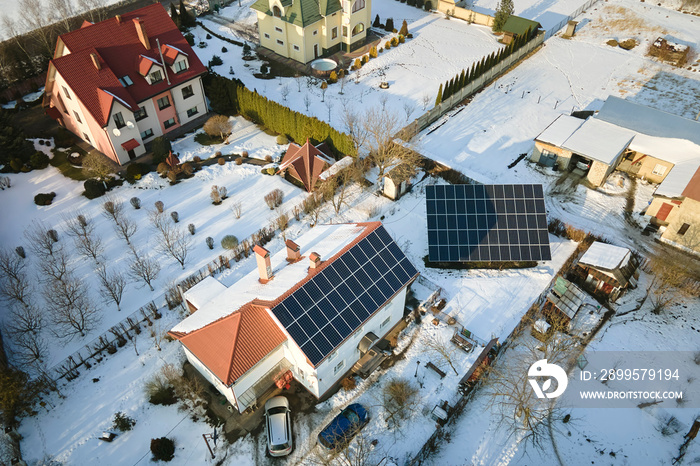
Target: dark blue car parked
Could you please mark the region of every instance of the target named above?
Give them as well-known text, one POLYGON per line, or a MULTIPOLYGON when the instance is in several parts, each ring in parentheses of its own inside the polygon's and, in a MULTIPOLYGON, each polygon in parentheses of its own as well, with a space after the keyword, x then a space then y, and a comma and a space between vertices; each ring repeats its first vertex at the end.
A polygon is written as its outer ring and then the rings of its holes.
POLYGON ((344 445, 351 440, 354 435, 370 420, 366 409, 360 404, 354 403, 345 408, 339 415, 335 417, 332 421, 318 436, 318 443, 329 450, 333 450, 344 445))

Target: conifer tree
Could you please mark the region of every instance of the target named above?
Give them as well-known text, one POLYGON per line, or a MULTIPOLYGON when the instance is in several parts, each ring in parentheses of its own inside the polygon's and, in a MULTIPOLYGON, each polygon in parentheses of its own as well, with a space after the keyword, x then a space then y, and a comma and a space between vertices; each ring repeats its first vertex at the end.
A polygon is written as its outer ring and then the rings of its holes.
POLYGON ((443 86, 441 83, 440 85, 436 99, 435 104, 435 106, 439 105, 442 101, 443 97, 443 86))
POLYGON ((379 28, 381 27, 381 24, 379 15, 377 14, 374 21, 372 25, 372 27, 379 28))
POLYGON ((176 7, 174 3, 170 3, 170 14, 171 18, 178 28, 181 26, 181 20, 176 7))
POLYGON ((464 69, 462 69, 459 79, 459 84, 458 88, 461 89, 465 86, 466 82, 465 80, 466 78, 464 69))
POLYGON ((404 18, 400 31, 399 30, 399 34, 404 36, 405 37, 406 37, 408 33, 408 29, 407 22, 404 18))
POLYGON ((493 32, 501 32, 507 20, 514 12, 514 7, 513 0, 500 0, 498 5, 497 10, 494 16, 494 22, 492 28, 493 32))
POLYGON ((445 89, 443 95, 443 101, 447 100, 452 94, 452 81, 450 80, 446 82, 445 89))

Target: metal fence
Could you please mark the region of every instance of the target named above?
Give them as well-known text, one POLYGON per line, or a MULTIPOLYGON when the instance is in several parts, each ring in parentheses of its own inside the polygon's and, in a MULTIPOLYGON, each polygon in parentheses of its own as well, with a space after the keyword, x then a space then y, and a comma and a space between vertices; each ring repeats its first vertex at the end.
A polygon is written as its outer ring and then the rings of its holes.
POLYGON ((580 7, 567 17, 548 30, 546 31, 544 40, 547 40, 562 29, 568 22, 578 16, 600 0, 590 0, 580 7))

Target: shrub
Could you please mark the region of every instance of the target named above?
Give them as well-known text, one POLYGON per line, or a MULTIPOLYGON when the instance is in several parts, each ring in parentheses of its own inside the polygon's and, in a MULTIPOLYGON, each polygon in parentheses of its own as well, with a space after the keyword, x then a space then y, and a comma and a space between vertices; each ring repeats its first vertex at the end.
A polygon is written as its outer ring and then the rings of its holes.
POLYGON ((381 46, 378 50, 378 53, 382 53, 384 50, 381 46))
POLYGON ((385 47, 385 49, 389 50, 391 48, 391 44, 390 42, 386 42, 385 47))
POLYGON ((382 393, 383 404, 386 411, 393 414, 392 419, 397 422, 401 419, 405 419, 409 417, 414 410, 418 407, 420 400, 418 395, 419 391, 417 387, 412 384, 410 380, 401 378, 394 378, 389 380, 383 388, 382 393))
POLYGON ((30 158, 30 165, 35 169, 41 169, 46 168, 49 164, 49 157, 43 152, 37 150, 30 158))
POLYGON ((211 200, 214 205, 218 205, 222 203, 222 198, 220 193, 219 188, 217 185, 213 185, 211 190, 210 195, 211 200))
POLYGON ((431 1, 426 1, 424 4, 424 9, 425 11, 429 11, 432 10, 432 5, 431 1))
POLYGON ((211 34, 206 34, 206 38, 207 40, 211 40, 212 38, 211 34))
POLYGON ((151 404, 160 405, 171 405, 177 402, 174 389, 160 374, 156 374, 152 379, 146 382, 145 387, 146 394, 151 404))
POLYGON ((223 64, 223 62, 221 58, 217 55, 215 55, 209 60, 208 65, 210 68, 214 66, 218 66, 223 64))
POLYGON ((400 43, 404 43, 405 41, 405 36, 400 34, 398 37, 398 42, 400 43))
POLYGON ((219 157, 217 160, 217 163, 220 165, 224 165, 225 163, 225 159, 223 157, 219 157))
POLYGON ((130 202, 134 209, 138 210, 141 206, 141 202, 139 198, 137 197, 132 197, 130 200, 130 202))
POLYGON ((341 381, 341 386, 344 391, 349 391, 355 388, 356 388, 356 381, 354 377, 351 376, 346 378, 341 381))
POLYGON ((165 161, 166 157, 172 149, 171 142, 164 136, 157 136, 153 141, 151 146, 151 150, 153 155, 153 163, 158 164, 165 161))
POLYGON ((74 137, 72 133, 63 127, 59 127, 54 140, 56 147, 70 147, 73 143, 74 137))
POLYGON ((116 412, 114 418, 113 425, 113 429, 119 430, 124 432, 131 431, 136 422, 135 420, 121 412, 116 412))
POLYGON ((24 248, 21 246, 19 246, 15 248, 15 251, 19 257, 24 258, 22 259, 26 258, 26 254, 24 248))
POLYGON ((265 195, 264 199, 270 210, 272 210, 277 207, 278 207, 282 204, 284 195, 282 191, 278 188, 265 195))
POLYGON ((194 156, 193 161, 196 163, 200 163, 202 161, 201 157, 197 155, 198 156, 194 156))
POLYGON ((268 167, 270 168, 263 168, 261 171, 262 174, 269 175, 275 175, 276 171, 276 168, 272 167, 268 167))
POLYGON ((17 158, 13 158, 10 162, 10 166, 13 171, 14 172, 18 173, 19 172, 23 169, 24 165, 24 164, 21 159, 17 158))
POLYGON ((372 27, 379 28, 381 27, 381 24, 379 15, 377 14, 374 21, 372 25, 372 27))
POLYGON ((163 213, 164 211, 164 204, 163 202, 159 200, 154 203, 155 208, 156 208, 159 213, 163 213))
POLYGON ((172 211, 170 215, 174 222, 175 223, 179 223, 179 215, 177 211, 172 211))
POLYGON ((101 196, 105 194, 106 190, 104 183, 96 179, 90 178, 84 182, 84 191, 83 195, 89 199, 94 199, 101 196))
POLYGON ((162 162, 158 164, 156 171, 162 176, 166 176, 169 170, 169 166, 164 162, 162 162))
POLYGON ((159 438, 153 439, 151 441, 150 448, 153 456, 153 460, 158 461, 163 461, 167 462, 171 461, 174 457, 175 447, 173 440, 166 437, 159 438))
POLYGON ((241 152, 241 157, 247 158, 248 156, 249 158, 249 154, 248 151, 245 150, 241 152))
POLYGON ((184 175, 189 176, 193 174, 193 168, 192 166, 188 161, 181 166, 181 168, 184 175))
POLYGON ((215 157, 220 157, 222 156, 222 152, 220 151, 216 151, 215 153, 215 157))
POLYGON ((34 200, 35 204, 40 206, 44 206, 51 205, 52 202, 56 195, 56 194, 52 192, 53 193, 40 193, 36 195, 35 194, 34 200))
MULTIPOLYGON (((399 34, 405 36, 408 34, 408 29, 407 22, 408 21, 404 20, 403 21, 399 34)), ((408 1, 415 2, 415 0, 414 0, 410 0, 408 1)), ((413 3, 408 3, 412 6, 413 6, 413 3)))
POLYGON ((194 224, 190 223, 189 225, 188 223, 188 231, 189 231, 191 235, 195 235, 195 233, 196 229, 194 224))
POLYGON ((243 163, 243 159, 239 157, 240 158, 236 158, 235 161, 236 165, 241 165, 243 163))
POLYGON ((356 70, 361 68, 362 67, 362 63, 361 63, 360 59, 355 59, 353 66, 353 70, 354 68, 356 70))
POLYGON ((337 82, 338 81, 338 77, 336 72, 332 70, 329 76, 328 82, 332 84, 337 82))
POLYGON ((260 70, 261 74, 265 75, 268 73, 269 69, 267 64, 262 64, 260 68, 260 70))
POLYGON ((177 173, 173 170, 171 170, 167 172, 167 177, 171 183, 171 184, 175 184, 177 180, 177 173))
POLYGON ((289 143, 288 138, 283 134, 279 134, 276 138, 276 143, 279 145, 285 145, 289 143))
POLYGON ((370 58, 377 58, 377 54, 378 55, 376 46, 372 46, 370 49, 369 54, 370 58))
POLYGON ((227 235, 222 238, 221 242, 221 246, 225 249, 231 250, 236 248, 238 245, 238 239, 233 235, 227 235))
POLYGON ((142 163, 131 163, 126 170, 127 179, 137 179, 144 175, 148 173, 149 170, 147 165, 142 163))
POLYGON ((338 73, 338 78, 341 79, 345 77, 346 73, 345 69, 341 68, 338 73))
POLYGON ((366 64, 369 60, 369 59, 368 55, 363 55, 361 61, 362 65, 366 64))
POLYGON ((54 243, 57 242, 59 240, 57 231, 54 229, 50 229, 47 231, 47 235, 54 243))
POLYGON ((398 46, 399 42, 399 39, 396 37, 392 37, 392 38, 390 42, 393 47, 394 47, 398 46))
POLYGON ((410 39, 413 38, 413 34, 412 33, 408 33, 406 36, 406 38, 410 39))
POLYGON ((194 35, 191 33, 186 33, 184 36, 187 42, 190 46, 194 46, 194 35))
POLYGON ((215 245, 214 239, 211 237, 207 237, 205 241, 207 246, 211 251, 214 247, 214 243, 215 245))
POLYGON ((390 32, 392 32, 394 29, 394 25, 393 18, 388 18, 386 21, 385 27, 385 31, 390 32))
POLYGON ((265 156, 265 160, 267 163, 271 163, 273 161, 272 156, 268 155, 265 156))
POLYGON ((221 52, 223 53, 227 53, 228 51, 229 50, 225 47, 222 47, 221 52))

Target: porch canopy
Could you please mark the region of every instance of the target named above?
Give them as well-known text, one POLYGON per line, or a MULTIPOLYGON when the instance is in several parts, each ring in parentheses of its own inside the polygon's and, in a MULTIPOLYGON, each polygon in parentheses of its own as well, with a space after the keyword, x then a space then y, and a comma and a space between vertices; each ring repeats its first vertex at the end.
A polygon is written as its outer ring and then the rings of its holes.
POLYGON ((133 138, 129 140, 121 144, 121 145, 125 150, 129 151, 134 149, 140 145, 140 143, 133 138))
POLYGON ((374 343, 380 339, 372 332, 368 332, 362 339, 358 345, 358 349, 362 355, 365 353, 374 345, 374 343))

